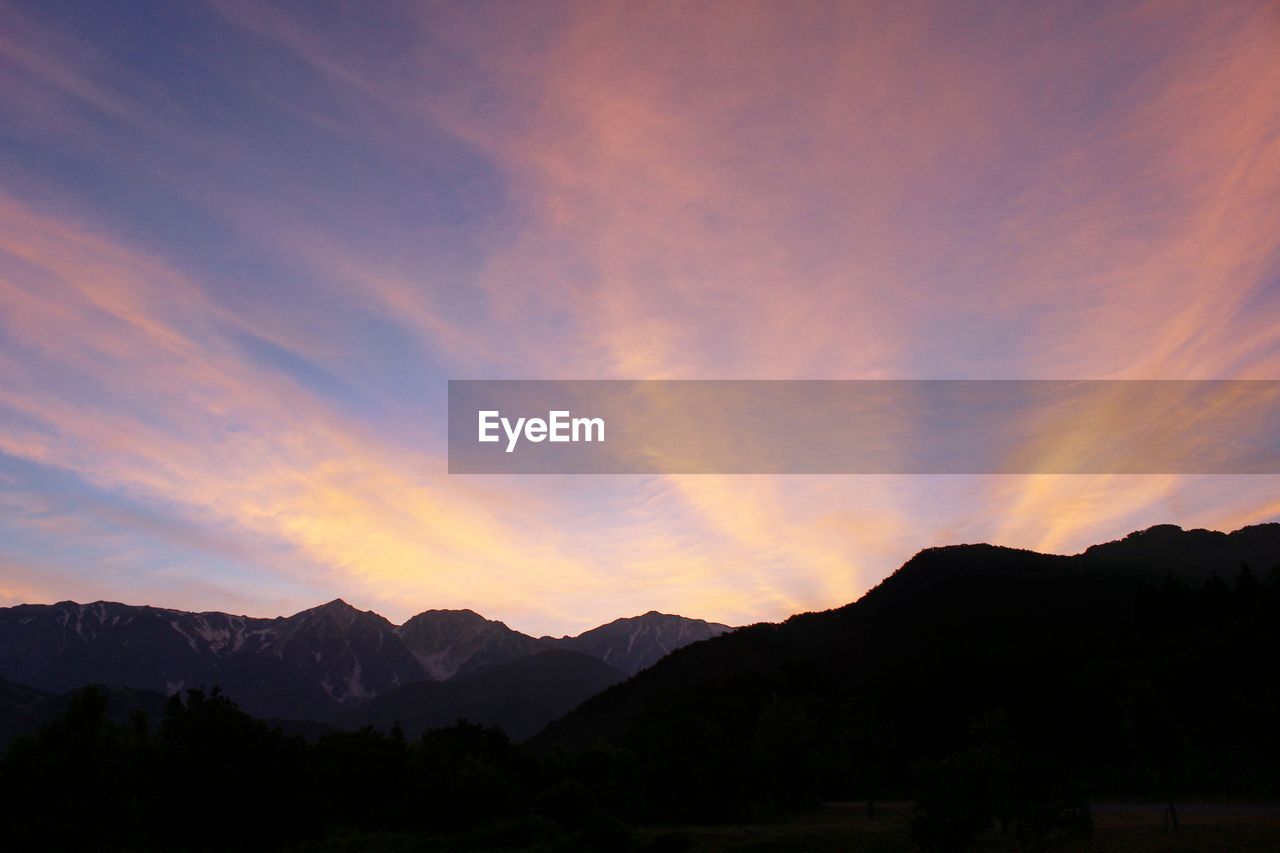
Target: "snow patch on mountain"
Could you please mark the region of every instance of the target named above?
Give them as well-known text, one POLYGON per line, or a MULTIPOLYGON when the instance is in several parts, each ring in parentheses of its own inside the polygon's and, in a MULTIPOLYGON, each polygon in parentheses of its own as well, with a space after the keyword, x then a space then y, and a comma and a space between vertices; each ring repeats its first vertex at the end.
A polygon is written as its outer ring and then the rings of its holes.
POLYGON ((534 638, 468 610, 428 610, 397 626, 375 612, 359 610, 339 599, 288 617, 260 618, 212 612, 198 613, 106 602, 0 607, 0 678, 51 690, 69 690, 91 682, 170 692, 192 686, 222 686, 251 712, 267 716, 324 716, 342 706, 353 707, 394 688, 426 680, 447 681, 490 665, 499 665, 559 647, 586 653, 631 674, 685 644, 729 630, 726 626, 654 613, 617 621, 572 638, 534 638))

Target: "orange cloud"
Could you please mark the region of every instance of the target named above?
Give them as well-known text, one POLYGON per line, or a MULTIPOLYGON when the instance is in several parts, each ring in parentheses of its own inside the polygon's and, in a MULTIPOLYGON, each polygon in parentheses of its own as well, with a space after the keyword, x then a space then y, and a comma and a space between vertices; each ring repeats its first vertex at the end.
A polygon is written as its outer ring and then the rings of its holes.
MULTIPOLYGON (((234 224, 241 239, 372 315, 410 330, 443 372, 529 377, 870 378, 1269 378, 1277 371, 1275 265, 1280 235, 1280 67, 1273 61, 1280 23, 1274 3, 1170 4, 980 11, 965 4, 521 4, 494 16, 463 7, 420 7, 389 23, 372 16, 336 32, 261 4, 218 2, 217 10, 252 40, 299 60, 331 96, 323 109, 274 94, 279 109, 408 166, 434 156, 422 140, 442 131, 495 166, 509 195, 499 233, 476 237, 483 250, 468 273, 435 265, 410 225, 383 242, 359 236, 366 224, 341 219, 342 200, 223 187, 194 169, 161 178, 234 224), (415 46, 386 60, 380 25, 412 34, 415 46)), ((401 616, 423 606, 465 606, 558 632, 652 606, 737 623, 847 601, 921 547, 961 538, 1068 551, 1158 520, 1207 525, 1276 517, 1265 480, 1156 477, 898 478, 449 479, 430 434, 419 451, 246 356, 231 333, 249 334, 324 365, 341 364, 349 346, 339 312, 305 323, 279 308, 231 309, 212 282, 84 224, 82 214, 50 213, 7 196, 0 204, 4 330, 22 349, 0 352, 0 403, 20 416, 0 436, 3 452, 75 471, 92 482, 140 492, 285 543, 330 573, 315 581, 401 616), (93 389, 81 394, 40 382, 32 362, 93 389)), ((10 54, 23 79, 158 133, 202 164, 237 147, 233 136, 196 139, 91 75, 61 48, 58 61, 26 49, 10 54)), ((1052 433, 1031 452, 1074 458, 1086 450, 1052 433)))

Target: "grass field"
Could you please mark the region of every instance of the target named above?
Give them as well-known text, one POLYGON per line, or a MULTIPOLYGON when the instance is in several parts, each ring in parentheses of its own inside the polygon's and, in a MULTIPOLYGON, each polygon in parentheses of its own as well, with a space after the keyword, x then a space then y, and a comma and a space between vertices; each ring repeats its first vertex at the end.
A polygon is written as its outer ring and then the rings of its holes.
MULTIPOLYGON (((909 826, 910 811, 906 805, 882 807, 875 819, 868 818, 861 807, 834 804, 801 818, 759 825, 680 828, 676 830, 638 831, 636 848, 643 850, 701 853, 765 853, 769 851, 867 851, 871 853, 917 850, 909 826)), ((1064 851, 1138 851, 1142 853, 1168 851, 1280 851, 1280 806, 1193 805, 1180 807, 1180 828, 1175 832, 1164 828, 1162 807, 1148 804, 1104 804, 1094 807, 1094 837, 1084 841, 1053 840, 1049 849, 1064 851)), ((994 829, 972 846, 973 850, 1014 851, 1023 849, 1017 838, 994 829)))
MULTIPOLYGON (((419 836, 411 834, 357 833, 293 849, 315 853, 382 851, 389 853, 470 853, 474 851, 524 851, 528 853, 578 853, 585 850, 606 853, 824 853, 855 851, 870 853, 906 853, 919 850, 910 828, 911 808, 906 803, 881 806, 873 820, 859 804, 829 804, 812 813, 781 820, 739 825, 628 828, 612 822, 591 825, 567 836, 540 822, 516 822, 461 836, 419 836)), ((1077 853, 1192 853, 1211 852, 1268 853, 1280 850, 1280 806, 1181 805, 1179 830, 1164 828, 1162 807, 1150 804, 1100 804, 1093 808, 1095 831, 1088 840, 1051 839, 1047 850, 1077 853)), ((1028 849, 1015 836, 992 829, 968 849, 974 851, 1020 851, 1028 849)))

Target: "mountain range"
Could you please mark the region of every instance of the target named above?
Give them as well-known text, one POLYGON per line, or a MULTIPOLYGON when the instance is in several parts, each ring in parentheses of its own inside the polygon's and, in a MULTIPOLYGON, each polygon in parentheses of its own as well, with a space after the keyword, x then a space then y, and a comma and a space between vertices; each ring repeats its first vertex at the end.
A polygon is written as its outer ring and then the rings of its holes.
POLYGON ((1280 696, 1280 524, 1263 524, 1225 533, 1161 525, 1068 557, 987 545, 959 545, 923 550, 855 603, 823 612, 799 614, 781 623, 754 625, 678 650, 644 671, 595 695, 531 739, 533 748, 584 749, 603 743, 646 758, 641 777, 664 781, 647 791, 661 811, 686 819, 729 818, 753 807, 839 798, 933 795, 963 812, 981 785, 1008 786, 992 794, 1013 801, 1025 794, 1065 802, 1075 795, 1062 786, 1079 785, 1092 796, 1207 797, 1243 792, 1276 797, 1280 747, 1274 724, 1280 696))
MULTIPOLYGON (((623 822, 682 828, 786 814, 824 803, 911 801, 911 841, 928 850, 972 849, 979 838, 1005 849, 1078 849, 1092 826, 1090 802, 1161 803, 1172 827, 1182 802, 1280 802, 1280 525, 1269 523, 1226 533, 1160 526, 1067 557, 981 544, 925 549, 851 605, 733 630, 683 645, 627 678, 627 670, 690 638, 690 620, 649 614, 569 638, 528 638, 471 613, 429 612, 399 627, 338 602, 277 621, 101 604, 14 608, 0 613, 6 674, 63 685, 109 673, 130 681, 150 677, 159 689, 113 687, 58 693, 0 679, 0 741, 20 732, 0 758, 0 817, 24 849, 85 826, 80 849, 171 849, 175 839, 204 838, 201 849, 240 849, 245 837, 293 843, 340 830, 347 845, 393 833, 397 849, 425 830, 423 845, 466 849, 513 837, 521 849, 627 849, 634 838, 616 830, 623 822), (232 699, 274 700, 308 686, 330 713, 324 722, 251 718, 232 703, 197 690, 170 699, 165 691, 194 673, 228 687, 232 699), (202 819, 212 802, 219 820, 202 819)), ((876 844, 915 849, 889 819, 875 832, 876 844)), ((689 839, 683 830, 651 848, 684 849, 689 839)))
POLYGON ((399 625, 339 600, 289 616, 271 619, 94 602, 0 608, 0 732, 28 729, 66 705, 68 692, 90 683, 107 684, 111 712, 121 719, 139 708, 154 715, 167 695, 184 688, 218 686, 254 716, 282 721, 295 732, 305 720, 348 729, 369 725, 386 731, 398 723, 410 737, 460 718, 500 727, 518 740, 538 733, 533 744, 565 745, 617 742, 653 755, 675 754, 662 744, 681 738, 664 727, 673 720, 702 721, 693 749, 710 750, 728 721, 749 715, 723 755, 707 756, 706 767, 729 766, 774 703, 794 703, 788 714, 818 703, 793 724, 801 729, 838 708, 851 719, 869 715, 928 732, 935 743, 962 739, 957 727, 986 708, 1025 705, 1031 695, 1060 715, 1034 725, 1071 727, 1061 714, 1082 696, 1092 698, 1079 714, 1117 713, 1115 702, 1139 689, 1114 667, 1125 660, 1149 682, 1171 654, 1204 663, 1206 680, 1228 670, 1204 653, 1224 640, 1200 623, 1147 625, 1136 600, 1193 592, 1200 619, 1231 584, 1280 584, 1280 524, 1264 524, 1226 533, 1160 525, 1067 557, 986 545, 958 545, 923 550, 859 600, 840 608, 740 629, 656 612, 618 620, 572 637, 531 637, 468 610, 428 610, 399 625), (1156 657, 1150 647, 1161 630, 1169 648, 1156 657), (1059 695, 1058 681, 1073 686, 1079 695, 1059 695))
MULTIPOLYGON (((426 682, 448 682, 496 665, 520 669, 519 661, 556 651, 559 670, 582 669, 581 683, 595 690, 633 674, 680 646, 727 632, 728 626, 654 612, 618 620, 576 636, 534 638, 468 610, 428 610, 397 626, 375 612, 359 610, 340 599, 287 617, 258 618, 214 612, 199 613, 110 602, 31 604, 0 608, 0 678, 55 695, 92 683, 172 694, 185 688, 218 686, 256 717, 328 721, 388 692, 426 682)), ((577 690, 551 705, 562 713, 590 694, 577 690)))

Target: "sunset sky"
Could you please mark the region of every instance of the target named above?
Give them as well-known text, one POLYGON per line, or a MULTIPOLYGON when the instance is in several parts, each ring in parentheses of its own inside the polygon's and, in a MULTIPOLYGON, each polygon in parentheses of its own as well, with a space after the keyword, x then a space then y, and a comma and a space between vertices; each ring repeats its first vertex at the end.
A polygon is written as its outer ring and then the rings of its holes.
POLYGON ((954 378, 1137 379, 1280 378, 1280 6, 1273 2, 496 3, 0 2, 0 603, 100 600, 276 616, 339 597, 398 621, 427 608, 470 608, 529 633, 568 633, 653 609, 739 625, 850 602, 924 546, 980 541, 1066 553, 1160 522, 1221 529, 1280 519, 1280 476, 448 476, 445 465, 446 381, 451 378, 954 378))

